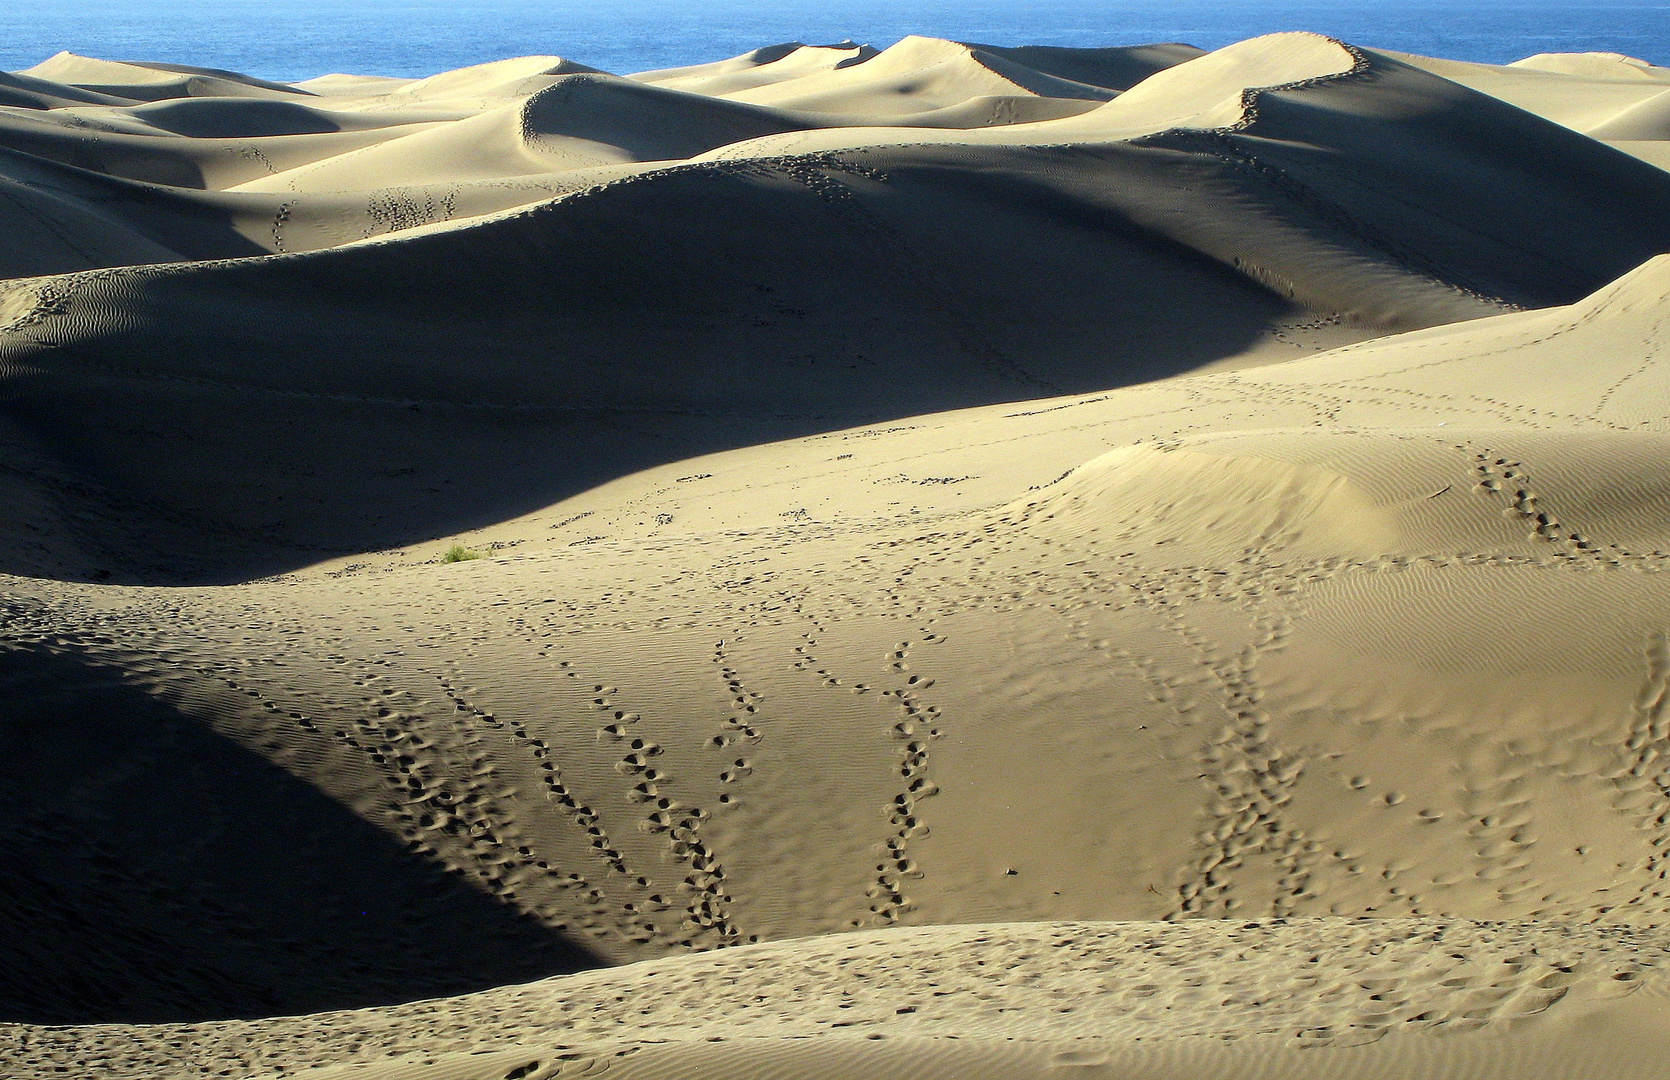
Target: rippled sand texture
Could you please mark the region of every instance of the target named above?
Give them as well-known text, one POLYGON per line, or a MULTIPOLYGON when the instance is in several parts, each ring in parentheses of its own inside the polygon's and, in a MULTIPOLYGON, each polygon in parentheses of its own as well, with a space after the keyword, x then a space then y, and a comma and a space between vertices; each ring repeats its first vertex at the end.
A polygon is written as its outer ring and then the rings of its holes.
POLYGON ((0 1071, 10 1076, 505 1080, 612 1073, 626 1080, 1670 1077, 1670 379, 1670 71, 1619 56, 1550 54, 1501 68, 1377 52, 1289 33, 1218 50, 993 48, 911 37, 891 48, 778 46, 712 65, 618 77, 549 56, 410 80, 335 76, 287 86, 229 73, 59 56, 0 84, 0 926, 0 1071))

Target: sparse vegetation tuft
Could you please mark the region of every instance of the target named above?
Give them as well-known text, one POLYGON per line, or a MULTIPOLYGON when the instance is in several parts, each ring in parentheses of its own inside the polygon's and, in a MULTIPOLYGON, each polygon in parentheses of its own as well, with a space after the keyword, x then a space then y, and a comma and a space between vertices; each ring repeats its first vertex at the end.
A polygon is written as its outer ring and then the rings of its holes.
POLYGON ((483 553, 467 548, 460 544, 455 544, 445 552, 442 559, 443 563, 453 563, 483 558, 483 553))

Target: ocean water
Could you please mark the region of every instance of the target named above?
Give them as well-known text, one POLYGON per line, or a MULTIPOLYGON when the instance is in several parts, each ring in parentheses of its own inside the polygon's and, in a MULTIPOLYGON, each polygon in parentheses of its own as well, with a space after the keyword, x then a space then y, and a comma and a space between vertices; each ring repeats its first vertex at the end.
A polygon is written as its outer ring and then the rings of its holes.
POLYGON ((617 73, 709 61, 780 41, 832 42, 849 39, 885 46, 910 33, 1001 45, 1099 46, 1182 40, 1209 49, 1275 30, 1315 30, 1362 45, 1499 64, 1544 51, 1616 51, 1670 66, 1670 0, 1123 0, 475 0, 0 0, 0 70, 23 69, 62 49, 100 57, 183 63, 228 68, 278 80, 297 80, 333 71, 413 77, 515 55, 554 54, 617 73))

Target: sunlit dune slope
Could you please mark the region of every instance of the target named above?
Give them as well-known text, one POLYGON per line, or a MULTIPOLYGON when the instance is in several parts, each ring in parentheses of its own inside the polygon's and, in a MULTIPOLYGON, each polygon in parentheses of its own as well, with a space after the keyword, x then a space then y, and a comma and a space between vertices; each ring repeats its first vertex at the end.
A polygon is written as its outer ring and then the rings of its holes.
MULTIPOLYGON (((1263 364, 1374 335, 1573 299, 1670 244, 1670 175, 1557 125, 1402 63, 1310 35, 1275 35, 1174 64, 1103 105, 1067 118, 958 130, 941 127, 809 129, 806 115, 581 72, 542 56, 380 90, 366 102, 450 100, 515 84, 505 103, 462 120, 260 137, 311 155, 321 139, 375 143, 217 193, 142 182, 19 151, 5 159, 20 185, 20 228, 43 241, 13 256, 37 274, 66 236, 86 261, 200 260, 22 280, 7 287, 0 353, 11 368, 10 434, 23 529, 75 538, 64 544, 23 543, 4 558, 18 572, 134 580, 226 580, 483 525, 650 465, 735 446, 926 411, 1117 386, 1184 371, 1263 364), (353 192, 382 173, 444 182, 353 192), (263 249, 317 249, 270 259, 212 260, 263 249), (824 151, 772 140, 828 137, 846 145, 824 151), (613 438, 620 424, 649 428, 644 437, 613 438), (644 161, 715 147, 691 161, 644 161)), ((181 103, 130 110, 153 134, 107 134, 147 148, 183 143, 213 157, 222 141, 155 134, 201 121, 181 103)), ((914 41, 827 74, 841 76, 916 56, 973 57, 964 47, 914 41)), ((51 142, 55 110, 0 118, 37 150, 51 142)), ((312 115, 368 117, 335 99, 312 115)))
POLYGON ((922 1080, 1234 1076, 1320 1080, 1341 1074, 1383 1080, 1414 1074, 1504 1079, 1547 1070, 1625 1078, 1656 1078, 1664 1041, 1663 944, 1634 931, 1407 920, 1302 920, 1281 923, 1028 923, 902 930, 770 945, 656 962, 411 1006, 252 1023, 42 1031, 27 1054, 40 1076, 72 1060, 115 1079, 149 1075, 136 1059, 177 1076, 299 1076, 311 1080, 538 1080, 603 1072, 637 1080, 771 1076, 826 1080, 883 1075, 922 1080))
MULTIPOLYGON (((48 716, 119 715, 111 694, 140 694, 330 796, 425 862, 609 959, 902 922, 1272 916, 1470 918, 1654 925, 1670 898, 1659 875, 1666 797, 1653 779, 1666 699, 1664 399, 1656 387, 1669 264, 1660 259, 1582 304, 1385 339, 1290 363, 1074 398, 932 416, 680 462, 465 539, 500 556, 451 566, 399 553, 237 589, 124 589, 12 579, 7 625, 35 699, 59 702, 48 716)), ((102 940, 90 968, 144 970, 145 946, 112 952, 102 940)), ((73 852, 74 815, 42 828, 47 849, 73 852)), ((88 779, 127 760, 121 750, 65 766, 88 779)), ((225 889, 194 871, 188 892, 225 889)), ((62 930, 54 955, 86 948, 62 930)), ((144 764, 120 772, 143 791, 144 764)))
POLYGON ((555 56, 522 57, 412 81, 337 74, 291 86, 214 70, 60 56, 0 81, 0 832, 0 1074, 392 1080, 1025 1078, 1106 1080, 1664 1077, 1670 821, 1670 172, 1662 171, 1664 69, 1617 55, 1539 56, 1504 68, 1387 54, 1308 34, 1277 34, 1206 53, 1181 45, 1066 51, 910 38, 891 47, 786 44, 695 67, 616 77, 555 56))

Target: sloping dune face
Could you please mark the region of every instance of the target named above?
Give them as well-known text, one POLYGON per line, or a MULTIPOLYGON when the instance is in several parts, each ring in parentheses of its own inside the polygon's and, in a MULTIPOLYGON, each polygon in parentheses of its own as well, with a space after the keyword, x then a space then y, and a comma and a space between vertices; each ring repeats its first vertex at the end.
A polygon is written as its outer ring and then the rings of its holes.
POLYGON ((528 57, 413 81, 334 75, 289 87, 220 71, 60 57, 0 82, 0 227, 9 276, 0 285, 0 907, 0 1071, 9 1076, 518 1080, 610 1072, 628 1078, 1004 1078, 1663 1077, 1670 981, 1670 175, 1650 164, 1661 69, 1620 56, 1540 56, 1504 69, 1376 52, 1290 33, 1223 48, 1019 49, 912 38, 891 47, 786 44, 695 67, 617 77, 554 57, 528 57))
MULTIPOLYGON (((506 61, 401 84, 325 81, 318 90, 243 84, 253 97, 189 97, 131 105, 6 110, 0 117, 0 168, 16 197, 0 204, 21 242, 0 257, 14 262, 0 356, 11 371, 4 442, 23 467, 20 507, 0 567, 21 573, 133 582, 227 581, 291 569, 335 555, 394 547, 530 511, 644 467, 733 447, 930 411, 1109 388, 1187 371, 1260 365, 1383 334, 1577 299, 1670 245, 1670 173, 1434 73, 1314 35, 1287 33, 1202 55, 1180 46, 1086 51, 999 49, 912 37, 891 48, 784 46, 696 69, 620 79, 549 56, 506 61), (102 437, 138 410, 155 419, 125 441, 102 437), (51 276, 48 269, 143 262, 51 276), (620 439, 621 422, 651 434, 620 439)), ((180 72, 58 56, 28 76, 75 78, 109 93, 163 85, 180 72)))

